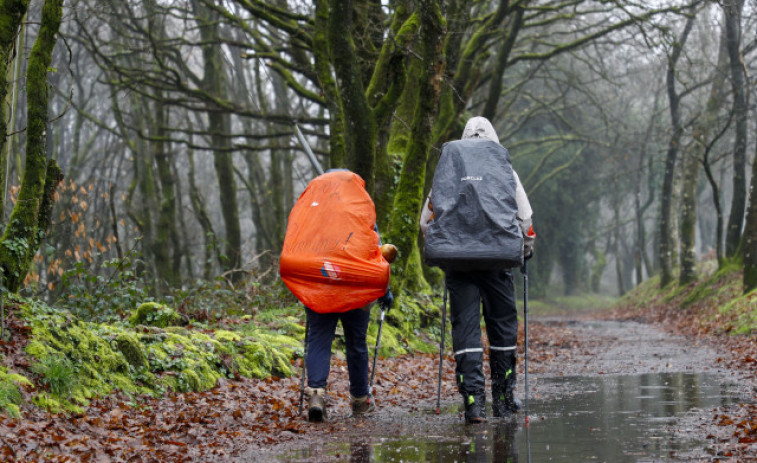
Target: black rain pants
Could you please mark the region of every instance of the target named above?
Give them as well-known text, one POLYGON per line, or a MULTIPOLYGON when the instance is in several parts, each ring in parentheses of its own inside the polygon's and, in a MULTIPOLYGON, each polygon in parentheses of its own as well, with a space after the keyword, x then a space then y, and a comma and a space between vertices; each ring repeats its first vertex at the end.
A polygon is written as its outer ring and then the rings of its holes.
POLYGON ((483 349, 481 345, 481 331, 480 327, 481 307, 483 303, 483 314, 490 347, 490 360, 493 396, 502 393, 507 387, 514 387, 517 340, 517 313, 515 301, 513 276, 511 270, 493 270, 491 271, 447 271, 446 276, 446 284, 449 292, 454 355, 456 363, 456 380, 459 392, 464 396, 485 392, 485 380, 483 374, 483 349))

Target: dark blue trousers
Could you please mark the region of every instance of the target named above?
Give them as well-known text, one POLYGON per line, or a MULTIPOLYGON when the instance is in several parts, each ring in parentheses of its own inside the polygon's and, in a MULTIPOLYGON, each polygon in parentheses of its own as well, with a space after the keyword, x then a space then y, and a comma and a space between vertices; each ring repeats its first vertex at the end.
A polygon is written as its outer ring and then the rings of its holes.
POLYGON ((368 351, 366 343, 366 335, 369 322, 370 312, 362 309, 355 309, 342 313, 317 313, 306 307, 309 329, 307 354, 306 361, 308 386, 312 388, 326 388, 330 367, 331 350, 336 328, 337 322, 341 320, 345 337, 346 349, 346 357, 350 386, 350 393, 355 397, 362 397, 368 395, 368 351))

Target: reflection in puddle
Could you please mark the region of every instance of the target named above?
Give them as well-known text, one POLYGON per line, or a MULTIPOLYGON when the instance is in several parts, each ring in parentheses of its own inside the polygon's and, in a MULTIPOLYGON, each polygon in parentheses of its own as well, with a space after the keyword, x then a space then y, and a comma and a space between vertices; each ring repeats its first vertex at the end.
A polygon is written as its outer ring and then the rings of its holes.
POLYGON ((351 442, 328 444, 287 454, 283 459, 293 461, 412 462, 564 462, 587 461, 610 462, 650 462, 668 458, 676 453, 701 447, 700 443, 682 440, 671 433, 669 427, 676 424, 676 418, 694 408, 711 408, 738 403, 738 395, 714 376, 678 373, 629 376, 571 377, 540 379, 539 390, 545 397, 530 399, 531 423, 528 433, 523 427, 523 414, 508 420, 490 419, 485 425, 465 426, 457 416, 457 407, 448 408, 446 416, 420 419, 412 426, 403 426, 403 435, 355 435, 351 442))

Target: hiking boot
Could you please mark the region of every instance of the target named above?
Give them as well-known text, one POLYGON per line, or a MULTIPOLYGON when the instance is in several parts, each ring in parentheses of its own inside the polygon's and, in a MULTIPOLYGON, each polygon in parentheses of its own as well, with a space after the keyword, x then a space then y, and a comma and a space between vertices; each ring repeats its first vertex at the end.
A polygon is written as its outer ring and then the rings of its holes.
POLYGON ((353 416, 359 416, 367 414, 373 412, 375 409, 375 405, 372 397, 369 393, 368 395, 361 397, 357 398, 351 395, 351 407, 353 416))
POLYGON ((514 391, 516 386, 516 366, 517 360, 514 352, 506 352, 496 351, 490 353, 490 363, 492 371, 492 414, 496 417, 505 417, 517 412, 522 408, 521 403, 514 395, 514 391))
POLYGON ((308 397, 308 421, 313 422, 322 422, 326 417, 326 391, 322 388, 311 388, 306 388, 306 393, 308 397))
POLYGON ((485 400, 485 394, 482 390, 482 392, 472 394, 464 395, 465 407, 465 420, 467 424, 482 423, 486 421, 485 400))
POLYGON ((511 389, 507 391, 494 396, 492 400, 492 412, 494 417, 507 417, 514 413, 518 413, 522 408, 522 404, 520 400, 514 396, 514 391, 511 389))

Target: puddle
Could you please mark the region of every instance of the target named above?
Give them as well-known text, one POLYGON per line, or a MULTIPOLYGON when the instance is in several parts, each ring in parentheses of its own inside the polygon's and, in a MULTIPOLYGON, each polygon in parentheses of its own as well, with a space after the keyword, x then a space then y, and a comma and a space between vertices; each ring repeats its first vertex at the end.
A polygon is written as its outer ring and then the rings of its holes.
POLYGON ((523 424, 523 413, 510 420, 491 419, 481 426, 464 426, 456 406, 452 405, 440 416, 429 414, 410 417, 376 417, 375 432, 352 435, 349 442, 322 444, 279 456, 281 461, 426 462, 602 462, 653 462, 670 459, 672 455, 701 447, 701 443, 684 439, 685 433, 674 433, 679 418, 694 409, 706 409, 738 403, 739 397, 734 387, 725 386, 714 374, 657 373, 632 376, 619 376, 539 378, 539 396, 530 400, 531 423, 527 433, 523 424))

